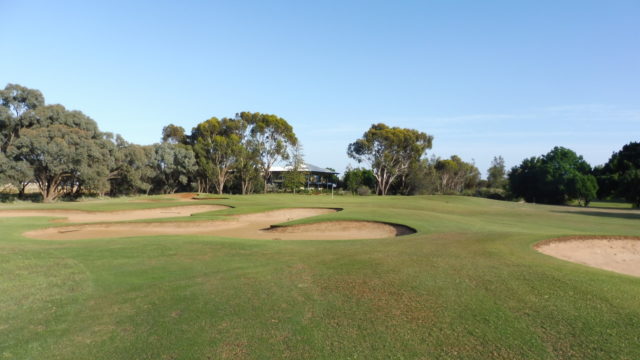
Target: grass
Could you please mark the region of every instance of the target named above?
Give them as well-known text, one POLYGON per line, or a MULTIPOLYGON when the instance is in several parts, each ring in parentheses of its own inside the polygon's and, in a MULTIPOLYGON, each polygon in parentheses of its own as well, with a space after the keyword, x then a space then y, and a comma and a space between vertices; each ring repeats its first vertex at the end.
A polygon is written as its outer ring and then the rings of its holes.
MULTIPOLYGON (((57 242, 26 239, 19 235, 28 229, 50 226, 45 218, 0 218, 0 359, 390 359, 445 358, 540 359, 589 358, 640 359, 640 279, 562 261, 533 251, 532 244, 547 238, 577 234, 640 235, 640 219, 637 212, 582 209, 514 203, 455 196, 384 197, 257 195, 200 201, 196 204, 224 204, 236 207, 223 212, 229 214, 288 207, 313 206, 345 208, 341 211, 318 219, 358 219, 396 222, 416 228, 419 233, 396 239, 288 242, 191 236, 173 236, 57 242)), ((173 200, 133 203, 125 199, 73 203, 4 205, 0 208, 68 208, 97 211, 179 205, 173 200)))
POLYGON ((633 204, 627 202, 619 201, 594 201, 590 203, 591 208, 592 207, 601 208, 610 208, 614 209, 618 208, 623 209, 631 209, 633 206, 633 204))

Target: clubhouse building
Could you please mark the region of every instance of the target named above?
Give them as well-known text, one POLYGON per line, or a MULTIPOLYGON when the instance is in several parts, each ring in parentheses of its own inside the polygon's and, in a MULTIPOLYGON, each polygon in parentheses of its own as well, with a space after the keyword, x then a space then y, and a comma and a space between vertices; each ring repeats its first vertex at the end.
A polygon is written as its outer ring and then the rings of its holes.
MULTIPOLYGON (((329 189, 333 186, 332 179, 333 176, 340 173, 331 170, 310 164, 305 163, 300 170, 305 173, 306 179, 305 189, 329 189)), ((286 172, 291 171, 291 166, 273 166, 270 170, 271 175, 270 178, 270 184, 281 188, 283 181, 283 177, 286 172)))

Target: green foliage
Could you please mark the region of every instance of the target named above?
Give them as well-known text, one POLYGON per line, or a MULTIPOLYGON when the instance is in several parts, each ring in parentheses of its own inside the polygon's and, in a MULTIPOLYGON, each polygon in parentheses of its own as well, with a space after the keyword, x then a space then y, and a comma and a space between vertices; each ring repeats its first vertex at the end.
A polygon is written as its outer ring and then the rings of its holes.
POLYGON ((597 198, 597 191, 598 187, 596 178, 592 175, 588 174, 587 175, 581 174, 573 174, 573 176, 569 177, 567 186, 568 198, 578 200, 578 203, 588 207, 591 201, 597 198))
POLYGON ((348 167, 343 176, 343 181, 347 189, 352 192, 352 195, 356 193, 358 188, 362 186, 366 187, 368 189, 374 188, 376 185, 376 180, 374 175, 372 171, 368 169, 362 168, 354 168, 348 167))
POLYGON ((162 133, 162 142, 167 142, 173 144, 183 144, 187 143, 187 137, 185 133, 185 129, 183 127, 174 125, 175 124, 169 124, 163 128, 162 133))
POLYGON ((501 189, 506 187, 507 183, 505 165, 504 160, 501 155, 493 159, 491 165, 487 171, 488 174, 487 179, 487 187, 501 189))
POLYGON ((583 158, 571 150, 561 147, 556 147, 547 154, 540 157, 534 157, 524 160, 520 165, 513 168, 509 174, 509 187, 514 196, 523 198, 528 202, 533 202, 553 204, 564 204, 569 201, 579 199, 587 204, 594 198, 597 190, 597 185, 591 175, 591 167, 583 158))
POLYGON ((508 195, 506 190, 499 188, 479 187, 474 195, 474 196, 481 197, 489 199, 498 200, 504 200, 508 199, 508 195))
POLYGON ((113 144, 107 140, 106 135, 100 132, 96 123, 81 112, 67 110, 61 105, 45 105, 43 96, 39 91, 10 83, 0 93, 1 104, 0 111, 0 149, 3 155, 2 177, 17 187, 22 195, 26 186, 33 181, 38 185, 44 201, 51 201, 63 194, 77 196, 84 190, 88 190, 103 193, 107 190, 109 171, 112 165, 110 153, 113 144))
POLYGON ((438 189, 440 194, 460 194, 467 190, 475 190, 480 179, 480 173, 473 163, 464 162, 459 156, 454 155, 447 159, 437 159, 434 165, 434 167, 438 181, 438 189))
POLYGON ((100 143, 105 140, 95 138, 91 133, 84 130, 58 124, 45 127, 20 130, 20 137, 8 150, 8 156, 16 161, 22 161, 29 164, 33 171, 34 179, 39 188, 45 202, 52 201, 63 193, 66 186, 68 191, 74 191, 85 182, 98 186, 95 176, 102 176, 106 179, 108 172, 109 154, 107 148, 100 143))
POLYGON ((7 84, 4 89, 0 91, 0 152, 6 152, 8 148, 19 135, 20 128, 29 127, 27 118, 32 118, 31 113, 38 108, 44 106, 44 98, 41 92, 37 90, 28 88, 15 84, 7 84))
POLYGON ((155 144, 152 162, 155 172, 153 187, 158 193, 173 193, 181 189, 185 190, 189 190, 189 177, 197 170, 197 166, 194 154, 190 147, 177 144, 162 143, 160 144, 155 144))
POLYGON ((255 191, 253 190, 260 191, 265 189, 255 189, 256 186, 264 186, 262 182, 262 175, 258 164, 259 160, 258 159, 259 155, 256 147, 252 145, 252 140, 245 138, 242 143, 238 156, 236 165, 234 169, 235 178, 241 194, 250 194, 255 191))
POLYGON ((356 188, 355 193, 360 196, 367 196, 371 195, 371 190, 368 186, 362 185, 361 185, 356 188))
POLYGON ((297 189, 304 187, 309 172, 304 171, 304 157, 301 143, 297 143, 292 149, 289 158, 289 171, 286 171, 283 175, 283 188, 288 189, 295 193, 297 189))
POLYGON ((114 165, 109 176, 110 184, 110 193, 112 196, 119 195, 133 195, 141 192, 148 194, 152 187, 152 184, 155 173, 152 161, 154 150, 152 146, 142 146, 126 142, 122 137, 117 136, 112 156, 113 157, 114 165))
POLYGON ((640 169, 635 169, 633 170, 629 170, 623 173, 623 174, 620 178, 620 186, 619 193, 628 201, 632 203, 635 208, 640 208, 640 169))
POLYGON ((254 154, 257 163, 260 168, 264 182, 264 191, 267 192, 267 182, 270 176, 270 170, 277 161, 282 160, 288 160, 288 148, 297 144, 298 141, 292 128, 286 120, 275 115, 258 113, 242 112, 235 116, 247 124, 249 140, 245 143, 251 147, 250 152, 254 154))
POLYGON ((205 182, 209 179, 213 179, 213 184, 218 194, 222 194, 226 183, 228 182, 231 176, 231 172, 238 162, 238 158, 242 155, 242 135, 246 127, 244 123, 241 119, 234 119, 224 118, 220 120, 214 117, 197 125, 192 131, 191 138, 198 165, 201 170, 200 175, 206 179, 205 182))
POLYGON ((26 186, 31 182, 34 176, 33 169, 27 161, 16 161, 9 159, 2 153, 0 153, 0 184, 10 184, 17 188, 19 193, 17 198, 24 198, 26 186))
POLYGON ((377 181, 377 192, 381 195, 386 195, 394 181, 399 177, 406 175, 412 163, 417 162, 432 145, 433 137, 417 130, 394 127, 391 128, 381 123, 372 125, 368 131, 364 133, 362 137, 349 145, 347 151, 348 156, 359 162, 366 162, 370 164, 377 181))
POLYGON ((604 189, 598 194, 603 198, 611 196, 619 196, 634 204, 635 207, 640 207, 640 142, 632 142, 623 146, 621 150, 613 154, 607 163, 603 167, 596 169, 595 173, 598 179, 598 184, 604 189))

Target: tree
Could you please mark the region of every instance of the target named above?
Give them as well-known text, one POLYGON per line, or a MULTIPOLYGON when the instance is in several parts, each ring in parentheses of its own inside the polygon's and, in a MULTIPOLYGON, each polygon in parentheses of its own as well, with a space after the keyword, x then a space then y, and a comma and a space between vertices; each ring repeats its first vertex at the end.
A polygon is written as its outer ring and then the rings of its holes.
POLYGON ((491 165, 487 171, 488 174, 487 179, 487 187, 492 188, 504 188, 507 182, 506 175, 505 165, 504 160, 501 155, 493 158, 491 165))
POLYGON ((25 189, 33 180, 34 175, 32 167, 25 161, 14 161, 7 158, 4 154, 0 153, 0 184, 12 184, 18 191, 18 198, 23 199, 25 194, 25 189))
POLYGON ((151 188, 154 175, 154 170, 152 165, 153 151, 153 146, 142 146, 126 142, 122 137, 118 135, 115 140, 115 146, 112 153, 113 163, 109 176, 110 186, 110 192, 111 196, 123 194, 130 195, 140 192, 148 193, 151 188))
POLYGON ((242 112, 235 117, 244 121, 248 126, 250 139, 249 143, 256 156, 256 161, 262 174, 264 183, 264 191, 266 194, 268 180, 270 176, 270 170, 275 163, 280 160, 288 160, 288 148, 297 144, 298 141, 292 128, 286 120, 275 115, 258 113, 242 112))
POLYGON ((435 166, 439 158, 433 157, 430 159, 423 159, 411 166, 402 190, 404 195, 436 194, 439 190, 439 175, 436 170, 435 166))
POLYGON ((57 124, 46 127, 21 130, 20 137, 8 150, 8 155, 16 161, 22 161, 28 164, 32 169, 35 182, 38 186, 44 201, 48 202, 53 200, 62 194, 65 186, 78 186, 78 180, 84 174, 90 172, 97 172, 108 173, 104 168, 109 155, 105 148, 100 146, 97 139, 88 131, 57 124))
POLYGON ((26 114, 44 105, 44 97, 40 91, 15 84, 7 84, 3 90, 0 90, 0 127, 0 150, 5 153, 9 146, 19 135, 19 130, 24 127, 22 118, 26 114))
POLYGON ((632 142, 623 146, 621 150, 613 154, 609 160, 602 168, 598 168, 596 172, 598 179, 598 184, 604 188, 600 195, 606 197, 614 195, 622 197, 633 204, 634 207, 640 207, 640 142, 632 142))
POLYGON ((154 145, 154 152, 152 162, 155 170, 154 187, 159 193, 174 193, 181 187, 185 187, 189 182, 189 177, 197 168, 195 156, 192 150, 188 147, 177 144, 162 143, 154 145))
POLYGON ((186 137, 184 128, 180 126, 177 126, 173 124, 169 124, 163 128, 162 133, 162 142, 165 142, 173 144, 178 144, 182 143, 183 144, 187 142, 187 137, 186 137))
POLYGON ((45 201, 51 201, 64 193, 77 196, 84 188, 102 193, 108 188, 107 180, 111 158, 108 154, 112 145, 107 139, 107 135, 100 132, 96 123, 80 111, 71 111, 60 105, 45 105, 43 96, 40 91, 9 83, 0 93, 0 149, 4 155, 2 170, 5 179, 15 185, 22 195, 26 186, 33 180, 37 183, 45 201))
POLYGON ((365 186, 370 189, 375 188, 376 184, 376 180, 374 175, 372 171, 368 169, 362 168, 352 168, 348 166, 343 176, 343 181, 347 189, 353 193, 351 194, 356 194, 358 187, 365 186))
POLYGON ((623 174, 620 178, 620 184, 619 193, 624 196, 626 200, 632 203, 635 208, 640 208, 640 169, 635 169, 633 170, 629 170, 623 173, 623 174))
POLYGON ((241 153, 241 135, 244 129, 243 123, 241 119, 234 119, 224 118, 220 120, 214 117, 197 125, 192 131, 191 138, 194 144, 193 147, 199 166, 205 170, 203 174, 212 176, 214 186, 218 194, 222 194, 225 185, 228 181, 241 153))
POLYGON ((246 138, 242 141, 235 168, 234 169, 237 181, 239 182, 240 190, 243 195, 253 193, 255 184, 260 184, 262 177, 259 169, 258 160, 259 155, 256 147, 255 147, 250 139, 246 138))
MULTIPOLYGON (((593 198, 591 190, 592 190, 593 181, 587 177, 591 175, 591 167, 583 158, 571 150, 561 147, 556 147, 548 153, 540 157, 534 157, 524 160, 519 166, 513 167, 508 176, 510 191, 517 197, 522 197, 528 202, 535 202, 553 204, 563 204, 571 200, 581 199, 587 202, 593 198)), ((594 190, 597 191, 597 183, 594 190)))
POLYGON ((480 175, 479 171, 474 164, 465 162, 458 155, 454 155, 447 159, 437 159, 434 166, 439 187, 439 192, 445 194, 459 194, 466 190, 475 189, 480 179, 480 175))
POLYGON ((376 191, 379 195, 386 195, 390 187, 397 178, 407 173, 410 165, 420 159, 427 149, 431 149, 433 137, 413 129, 407 129, 395 127, 391 128, 382 123, 372 125, 370 129, 359 139, 349 145, 347 151, 348 156, 359 162, 369 162, 377 182, 376 191))
POLYGON ((596 178, 590 174, 582 174, 576 173, 569 177, 567 186, 568 192, 568 198, 577 199, 578 203, 586 207, 589 206, 590 202, 597 197, 597 191, 598 187, 596 178))
POLYGON ((301 143, 297 143, 292 149, 289 158, 290 160, 288 165, 289 169, 284 173, 283 186, 286 189, 291 189, 294 194, 295 194, 296 189, 304 186, 307 174, 304 170, 305 163, 304 162, 304 156, 301 143))

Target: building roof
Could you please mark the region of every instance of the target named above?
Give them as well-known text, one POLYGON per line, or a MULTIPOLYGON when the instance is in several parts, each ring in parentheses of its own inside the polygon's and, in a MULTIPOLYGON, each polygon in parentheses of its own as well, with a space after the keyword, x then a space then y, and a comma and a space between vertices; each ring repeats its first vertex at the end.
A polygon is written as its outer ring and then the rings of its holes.
MULTIPOLYGON (((301 171, 305 171, 315 173, 338 174, 338 172, 332 171, 328 169, 324 168, 311 164, 306 163, 302 166, 301 171)), ((292 167, 289 165, 285 166, 274 166, 270 168, 270 172, 282 172, 291 171, 292 167)))

